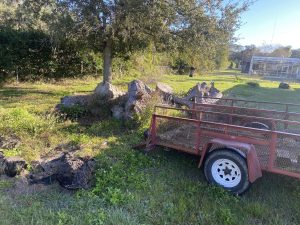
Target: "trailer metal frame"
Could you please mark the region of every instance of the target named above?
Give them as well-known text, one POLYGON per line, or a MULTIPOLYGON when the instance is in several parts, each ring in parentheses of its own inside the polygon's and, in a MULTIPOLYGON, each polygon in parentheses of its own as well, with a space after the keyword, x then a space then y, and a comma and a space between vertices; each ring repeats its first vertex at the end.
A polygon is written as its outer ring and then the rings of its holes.
POLYGON ((300 121, 293 121, 288 119, 291 117, 300 117, 300 113, 288 111, 290 107, 300 107, 299 104, 268 102, 250 101, 239 99, 220 99, 229 102, 230 105, 194 103, 193 109, 180 109, 168 106, 156 106, 152 117, 150 129, 150 134, 147 141, 146 149, 153 149, 154 146, 162 146, 195 155, 200 157, 198 168, 202 166, 208 153, 215 151, 223 147, 229 148, 242 155, 247 159, 248 173, 249 181, 252 183, 258 178, 262 176, 262 171, 285 175, 300 179, 300 149, 295 149, 300 138, 300 128, 298 133, 285 130, 290 127, 300 127, 300 121), (279 111, 275 110, 251 108, 235 106, 236 102, 241 102, 261 104, 279 105, 285 107, 285 111, 279 111), (271 124, 270 129, 261 129, 244 126, 241 121, 266 121, 271 124), (160 131, 161 127, 170 125, 174 122, 174 126, 165 132, 160 131), (173 132, 174 139, 171 134, 170 140, 163 138, 166 132, 173 132), (185 131, 190 129, 189 137, 184 139, 185 135, 180 133, 179 130, 185 131), (171 111, 176 112, 175 115, 167 115, 171 111), (257 114, 262 114, 262 116, 252 116, 257 114), (185 140, 190 144, 185 145, 185 140))

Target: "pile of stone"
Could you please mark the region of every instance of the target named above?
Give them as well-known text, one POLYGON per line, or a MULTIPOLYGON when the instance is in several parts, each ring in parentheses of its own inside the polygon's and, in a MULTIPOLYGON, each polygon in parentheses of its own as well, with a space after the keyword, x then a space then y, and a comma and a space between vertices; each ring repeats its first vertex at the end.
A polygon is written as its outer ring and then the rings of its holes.
POLYGON ((210 99, 206 97, 221 98, 223 93, 216 89, 213 82, 209 86, 204 82, 200 84, 199 82, 182 97, 175 95, 173 90, 169 85, 161 83, 157 83, 156 88, 153 90, 140 80, 133 80, 128 85, 128 92, 121 92, 118 88, 107 82, 99 84, 92 95, 70 96, 64 97, 56 108, 67 107, 71 107, 77 104, 87 108, 94 102, 98 102, 101 108, 101 101, 106 108, 109 105, 113 117, 119 119, 124 119, 126 120, 134 118, 135 115, 143 112, 150 100, 155 97, 159 99, 157 103, 163 103, 178 107, 185 106, 192 109, 193 102, 202 103, 213 103, 217 101, 217 99, 210 99))

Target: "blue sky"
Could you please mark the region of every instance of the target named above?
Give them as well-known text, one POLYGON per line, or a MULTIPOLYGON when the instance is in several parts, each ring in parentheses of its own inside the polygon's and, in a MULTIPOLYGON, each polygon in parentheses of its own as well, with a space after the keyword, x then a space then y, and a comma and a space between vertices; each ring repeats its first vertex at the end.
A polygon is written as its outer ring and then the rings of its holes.
POLYGON ((243 14, 241 18, 243 23, 242 27, 238 30, 236 34, 240 39, 238 42, 239 44, 246 45, 254 44, 259 46, 265 44, 273 44, 290 45, 294 48, 300 48, 300 0, 259 0, 252 5, 251 5, 249 10, 243 14))

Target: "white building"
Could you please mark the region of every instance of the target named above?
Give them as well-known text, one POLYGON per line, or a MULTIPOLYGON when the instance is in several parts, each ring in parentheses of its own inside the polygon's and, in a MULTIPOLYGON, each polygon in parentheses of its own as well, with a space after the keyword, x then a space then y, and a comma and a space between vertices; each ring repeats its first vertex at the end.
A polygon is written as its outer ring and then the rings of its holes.
POLYGON ((253 56, 250 63, 249 70, 249 74, 254 74, 261 75, 267 78, 283 79, 290 80, 300 80, 300 59, 298 58, 291 58, 273 57, 269 57, 253 56))

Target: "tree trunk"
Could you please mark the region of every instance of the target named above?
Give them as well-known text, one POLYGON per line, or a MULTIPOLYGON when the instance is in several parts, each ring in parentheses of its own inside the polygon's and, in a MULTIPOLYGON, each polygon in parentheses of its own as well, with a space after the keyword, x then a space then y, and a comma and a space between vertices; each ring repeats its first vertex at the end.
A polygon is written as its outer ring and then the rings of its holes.
POLYGON ((107 40, 105 44, 103 55, 103 82, 107 82, 111 83, 112 79, 112 42, 111 40, 107 40))

